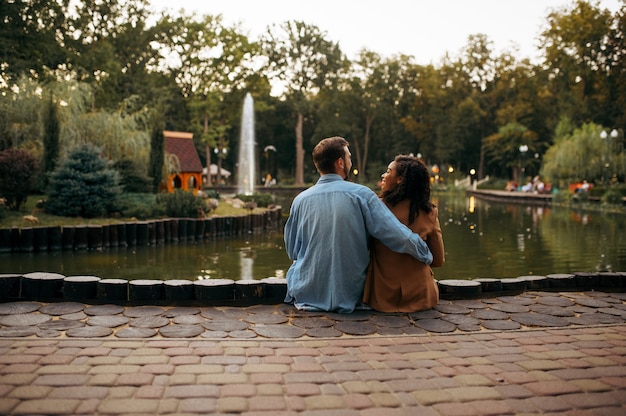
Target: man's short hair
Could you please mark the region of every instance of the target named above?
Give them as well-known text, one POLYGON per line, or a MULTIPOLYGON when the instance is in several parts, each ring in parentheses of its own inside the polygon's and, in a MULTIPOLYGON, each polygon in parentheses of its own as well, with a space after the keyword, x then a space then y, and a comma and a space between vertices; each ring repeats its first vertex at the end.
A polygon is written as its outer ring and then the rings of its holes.
POLYGON ((344 158, 346 154, 345 147, 350 145, 347 140, 338 136, 322 139, 315 147, 312 154, 314 163, 316 167, 321 174, 333 173, 335 168, 335 163, 339 158, 344 158))

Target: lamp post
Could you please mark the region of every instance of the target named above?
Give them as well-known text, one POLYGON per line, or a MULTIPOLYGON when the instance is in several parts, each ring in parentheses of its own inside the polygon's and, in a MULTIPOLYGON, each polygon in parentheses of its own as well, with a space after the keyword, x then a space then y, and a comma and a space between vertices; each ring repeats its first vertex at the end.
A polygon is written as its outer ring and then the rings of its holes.
POLYGON ((609 163, 611 143, 613 139, 617 137, 617 132, 614 128, 609 135, 604 129, 600 134, 600 137, 603 141, 605 146, 604 167, 604 182, 605 186, 609 184, 609 177, 610 161, 609 163))
POLYGON ((524 144, 519 146, 519 150, 521 154, 520 179, 520 184, 523 179, 523 177, 525 173, 525 166, 524 162, 525 155, 528 150, 528 146, 524 144))
POLYGON ((269 187, 271 185, 271 181, 276 178, 275 166, 275 157, 277 150, 274 145, 266 145, 263 150, 266 163, 266 167, 267 173, 264 180, 265 184, 265 187, 269 187), (274 153, 274 157, 273 158, 270 157, 270 151, 274 153), (274 163, 270 163, 272 159, 273 159, 274 163))
MULTIPOLYGON (((217 147, 213 150, 217 157, 217 168, 216 183, 216 187, 220 187, 221 177, 221 173, 222 159, 225 158, 228 152, 228 149, 224 147, 221 148, 217 147)), ((210 176, 210 171, 209 174, 210 176)))

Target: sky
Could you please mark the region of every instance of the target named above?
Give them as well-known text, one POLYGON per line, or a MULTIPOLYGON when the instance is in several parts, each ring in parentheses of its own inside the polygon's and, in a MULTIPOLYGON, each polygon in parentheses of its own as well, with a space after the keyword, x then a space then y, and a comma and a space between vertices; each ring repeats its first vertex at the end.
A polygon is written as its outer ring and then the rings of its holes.
MULTIPOLYGON (((455 58, 467 44, 469 35, 485 34, 496 52, 520 50, 515 54, 518 58, 529 58, 534 61, 538 60, 537 39, 547 23, 547 17, 550 11, 572 5, 574 0, 358 0, 313 0, 305 2, 294 0, 185 0, 178 2, 167 0, 150 0, 154 11, 167 10, 176 14, 182 7, 186 11, 201 14, 222 15, 224 23, 228 25, 239 23, 244 33, 255 40, 269 25, 291 20, 299 20, 317 27, 328 35, 327 39, 338 43, 343 52, 352 60, 363 47, 387 57, 399 54, 412 55, 415 63, 438 65, 447 52, 455 58)), ((620 8, 620 0, 599 0, 600 6, 614 13, 620 8)))

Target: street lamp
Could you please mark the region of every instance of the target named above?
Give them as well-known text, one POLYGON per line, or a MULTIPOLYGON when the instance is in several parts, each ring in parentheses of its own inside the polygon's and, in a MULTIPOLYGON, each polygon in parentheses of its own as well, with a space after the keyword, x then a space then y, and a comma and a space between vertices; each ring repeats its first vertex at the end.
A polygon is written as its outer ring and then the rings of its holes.
MULTIPOLYGON (((524 144, 519 146, 519 150, 521 154, 521 175, 524 176, 525 170, 524 158, 526 153, 529 149, 527 145, 524 144)), ((520 182, 522 179, 524 178, 520 178, 520 182)))
POLYGON ((608 176, 610 164, 609 165, 610 149, 610 141, 613 136, 614 138, 613 132, 617 133, 614 128, 610 135, 604 130, 600 133, 600 138, 605 142, 605 146, 604 171, 605 171, 604 176, 604 182, 605 186, 608 185, 608 176))
MULTIPOLYGON (((221 177, 222 159, 225 158, 229 150, 225 147, 220 148, 216 147, 215 149, 214 147, 214 152, 217 156, 217 168, 216 183, 216 187, 220 187, 221 179, 221 177)), ((210 171, 209 174, 210 176, 210 171)))

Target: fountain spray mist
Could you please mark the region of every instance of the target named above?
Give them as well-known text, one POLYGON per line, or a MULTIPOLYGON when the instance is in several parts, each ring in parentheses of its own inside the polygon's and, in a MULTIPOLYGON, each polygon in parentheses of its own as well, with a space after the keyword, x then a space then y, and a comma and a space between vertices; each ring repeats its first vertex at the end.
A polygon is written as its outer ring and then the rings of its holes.
POLYGON ((256 181, 255 174, 255 145, 254 120, 254 103, 251 94, 247 93, 244 100, 241 125, 239 148, 238 169, 238 193, 246 195, 253 195, 256 181))

